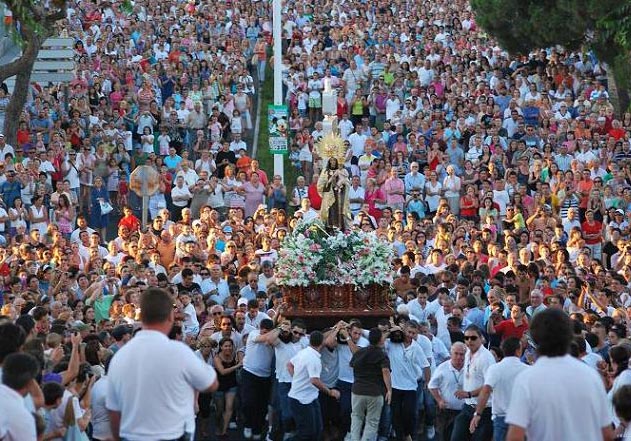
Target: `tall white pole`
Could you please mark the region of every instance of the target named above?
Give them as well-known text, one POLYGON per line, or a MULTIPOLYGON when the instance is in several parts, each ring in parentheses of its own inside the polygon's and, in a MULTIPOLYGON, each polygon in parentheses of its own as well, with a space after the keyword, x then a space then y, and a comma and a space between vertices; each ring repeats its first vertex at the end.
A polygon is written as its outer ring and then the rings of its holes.
MULTIPOLYGON (((274 105, 283 105, 282 88, 282 29, 281 16, 282 0, 273 0, 273 52, 274 62, 273 66, 274 78, 274 105)), ((279 175, 284 183, 284 158, 282 154, 274 154, 274 175, 279 175)))

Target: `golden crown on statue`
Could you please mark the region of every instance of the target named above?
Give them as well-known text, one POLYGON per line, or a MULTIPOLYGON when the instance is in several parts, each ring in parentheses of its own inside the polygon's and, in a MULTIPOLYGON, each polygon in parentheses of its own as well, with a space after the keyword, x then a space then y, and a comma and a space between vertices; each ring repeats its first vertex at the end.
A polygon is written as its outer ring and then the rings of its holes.
POLYGON ((344 141, 340 136, 333 133, 329 133, 318 142, 317 149, 318 155, 324 160, 328 160, 329 158, 333 158, 337 159, 338 164, 343 164, 345 161, 347 151, 347 147, 345 146, 344 141))

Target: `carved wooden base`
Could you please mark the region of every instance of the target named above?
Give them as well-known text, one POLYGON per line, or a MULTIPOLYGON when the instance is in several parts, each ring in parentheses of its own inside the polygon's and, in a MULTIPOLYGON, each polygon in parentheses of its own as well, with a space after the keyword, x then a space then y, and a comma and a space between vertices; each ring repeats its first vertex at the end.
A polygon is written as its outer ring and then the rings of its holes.
POLYGON ((314 325, 309 327, 322 327, 329 326, 342 319, 358 318, 364 322, 376 323, 379 318, 392 316, 393 312, 389 297, 389 286, 372 284, 364 287, 351 285, 312 285, 305 287, 291 287, 285 286, 281 287, 284 301, 288 305, 285 315, 290 318, 304 318, 314 325))

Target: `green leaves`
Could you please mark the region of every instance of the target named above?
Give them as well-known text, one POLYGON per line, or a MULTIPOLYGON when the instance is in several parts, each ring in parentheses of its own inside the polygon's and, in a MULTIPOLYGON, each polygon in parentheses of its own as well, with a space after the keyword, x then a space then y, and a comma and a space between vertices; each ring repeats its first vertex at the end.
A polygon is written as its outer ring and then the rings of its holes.
POLYGON ((478 24, 499 41, 506 50, 515 54, 525 54, 535 49, 559 45, 569 50, 578 50, 586 44, 595 49, 600 57, 607 61, 612 61, 619 48, 631 49, 631 1, 591 0, 471 0, 478 24))
POLYGON ((586 14, 588 0, 558 0, 554 1, 528 0, 472 0, 471 4, 476 14, 476 19, 479 25, 499 41, 504 48, 514 54, 526 54, 534 49, 552 46, 559 44, 570 50, 574 50, 580 48, 584 41, 593 21, 589 14, 586 14))

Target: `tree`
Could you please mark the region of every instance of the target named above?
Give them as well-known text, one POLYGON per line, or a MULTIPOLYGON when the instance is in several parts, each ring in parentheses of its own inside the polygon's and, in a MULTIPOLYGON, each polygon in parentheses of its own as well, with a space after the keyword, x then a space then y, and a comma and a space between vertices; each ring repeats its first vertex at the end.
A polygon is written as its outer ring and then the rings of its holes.
POLYGON ((559 45, 568 50, 592 49, 600 60, 605 61, 612 69, 617 83, 621 108, 626 109, 629 103, 627 90, 631 84, 630 66, 631 55, 631 1, 599 0, 471 0, 472 7, 476 14, 476 19, 479 25, 497 40, 500 45, 510 52, 516 54, 524 54, 536 49, 559 45))
POLYGON ((54 0, 50 3, 36 0, 2 0, 8 9, 12 11, 14 23, 20 27, 12 30, 22 49, 22 55, 6 65, 0 66, 0 84, 11 77, 16 76, 14 91, 6 108, 4 132, 9 143, 15 145, 19 120, 22 111, 27 101, 31 74, 35 62, 42 44, 46 39, 54 34, 56 22, 65 18, 67 6, 66 0, 54 0))

